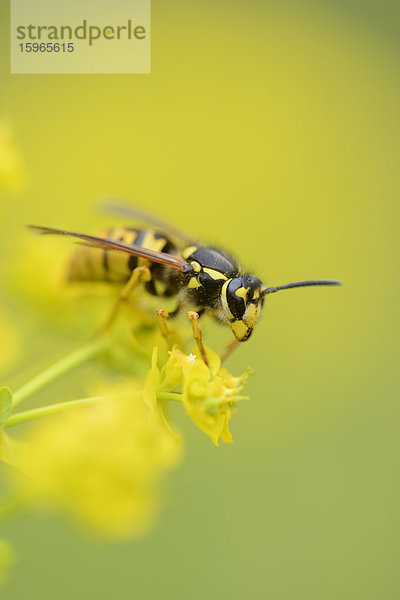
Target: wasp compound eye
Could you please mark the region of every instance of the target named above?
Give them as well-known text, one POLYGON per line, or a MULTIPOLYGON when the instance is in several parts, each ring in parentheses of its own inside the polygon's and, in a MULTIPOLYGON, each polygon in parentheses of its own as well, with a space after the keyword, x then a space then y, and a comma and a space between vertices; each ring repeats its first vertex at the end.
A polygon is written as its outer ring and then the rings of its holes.
POLYGON ((242 286, 242 282, 240 278, 233 278, 229 283, 226 290, 226 298, 228 307, 233 319, 237 320, 242 318, 245 312, 246 307, 246 303, 247 289, 242 286))

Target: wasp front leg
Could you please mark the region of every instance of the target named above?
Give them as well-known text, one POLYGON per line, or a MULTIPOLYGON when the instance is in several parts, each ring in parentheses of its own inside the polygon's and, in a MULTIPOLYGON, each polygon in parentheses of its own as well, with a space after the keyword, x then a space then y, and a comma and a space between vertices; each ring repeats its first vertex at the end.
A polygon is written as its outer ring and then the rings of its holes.
POLYGON ((162 308, 156 309, 157 320, 161 333, 165 340, 169 351, 171 351, 173 346, 170 337, 170 333, 166 323, 166 319, 170 318, 172 315, 162 308))
POLYGON ((208 368, 209 365, 204 345, 202 339, 202 334, 199 322, 199 313, 194 311, 188 311, 187 314, 188 319, 190 320, 192 324, 193 336, 197 344, 198 348, 203 360, 208 368))
POLYGON ((144 266, 141 266, 134 269, 128 281, 123 288, 116 299, 108 316, 95 335, 96 338, 107 331, 113 323, 117 316, 122 304, 128 300, 135 287, 141 282, 147 282, 151 280, 152 276, 148 267, 144 266))

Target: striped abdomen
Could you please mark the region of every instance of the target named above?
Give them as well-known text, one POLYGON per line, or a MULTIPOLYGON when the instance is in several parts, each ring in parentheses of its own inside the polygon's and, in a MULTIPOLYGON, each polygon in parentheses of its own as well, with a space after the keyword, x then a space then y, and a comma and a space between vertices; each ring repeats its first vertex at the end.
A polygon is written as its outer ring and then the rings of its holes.
MULTIPOLYGON (((146 286, 148 292, 158 295, 176 293, 175 277, 170 268, 126 253, 81 245, 77 250, 71 261, 67 278, 71 281, 104 281, 114 283, 123 283, 127 281, 135 268, 139 266, 147 266, 152 274, 152 279, 146 286)), ((97 234, 101 237, 163 252, 175 254, 176 249, 166 235, 150 230, 142 230, 130 228, 114 228, 97 234)))

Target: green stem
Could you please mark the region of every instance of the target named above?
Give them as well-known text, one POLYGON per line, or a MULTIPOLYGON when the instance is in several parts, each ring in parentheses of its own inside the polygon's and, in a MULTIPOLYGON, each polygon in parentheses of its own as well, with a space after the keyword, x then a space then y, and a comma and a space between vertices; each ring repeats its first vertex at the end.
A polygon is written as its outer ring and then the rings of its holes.
POLYGON ((103 350, 107 343, 104 338, 100 338, 88 343, 74 351, 55 363, 34 377, 15 392, 13 396, 13 407, 17 406, 24 400, 40 389, 44 386, 68 371, 88 360, 103 350))
POLYGON ((4 426, 7 427, 40 418, 44 416, 52 415, 72 408, 86 405, 96 401, 107 399, 107 396, 95 396, 81 399, 63 402, 50 405, 13 414, 7 419, 4 426))
POLYGON ((183 403, 183 398, 182 394, 178 393, 166 392, 157 392, 156 396, 158 401, 170 401, 170 400, 179 402, 183 403))
MULTIPOLYGON (((18 412, 10 416, 5 423, 3 427, 7 427, 19 424, 46 416, 56 414, 72 408, 86 405, 96 401, 109 399, 111 396, 94 396, 81 399, 63 402, 45 406, 25 411, 18 412)), ((160 392, 157 395, 157 401, 165 401, 169 400, 181 402, 183 401, 182 395, 178 393, 160 392)))

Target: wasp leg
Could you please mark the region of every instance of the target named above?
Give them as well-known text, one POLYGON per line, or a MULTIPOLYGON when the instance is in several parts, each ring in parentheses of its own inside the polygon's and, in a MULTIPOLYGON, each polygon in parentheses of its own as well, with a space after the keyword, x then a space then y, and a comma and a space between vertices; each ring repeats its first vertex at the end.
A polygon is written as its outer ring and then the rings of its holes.
POLYGON ((160 329, 161 333, 165 340, 169 351, 173 350, 172 349, 172 345, 168 328, 166 324, 166 319, 170 318, 170 314, 162 308, 156 310, 158 324, 160 329))
POLYGON ((233 351, 237 346, 240 342, 236 339, 233 339, 225 348, 220 355, 221 362, 225 361, 227 358, 233 351))
POLYGON ((127 300, 134 289, 141 281, 146 282, 150 281, 152 276, 150 270, 145 266, 141 266, 134 269, 128 281, 123 288, 116 299, 108 316, 94 336, 97 337, 104 333, 112 324, 117 316, 123 302, 127 300))
POLYGON ((201 355, 204 362, 208 367, 209 365, 205 349, 203 343, 202 338, 202 334, 199 322, 199 313, 192 311, 187 311, 187 315, 192 324, 193 336, 196 342, 201 355))

